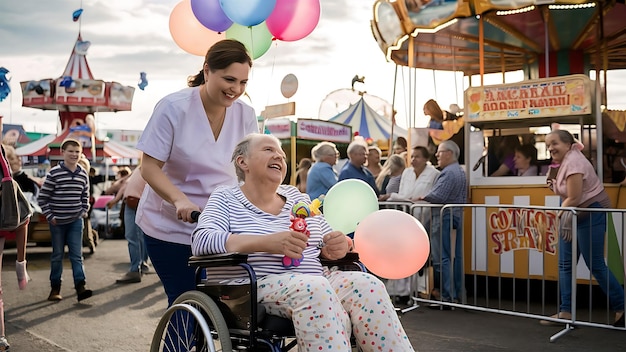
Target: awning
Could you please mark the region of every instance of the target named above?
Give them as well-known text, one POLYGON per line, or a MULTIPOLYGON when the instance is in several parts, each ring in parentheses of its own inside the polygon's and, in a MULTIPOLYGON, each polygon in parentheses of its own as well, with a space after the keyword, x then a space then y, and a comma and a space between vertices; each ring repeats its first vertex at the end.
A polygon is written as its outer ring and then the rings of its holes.
POLYGON ((47 153, 47 149, 48 145, 54 141, 57 137, 56 135, 50 134, 39 139, 31 143, 25 145, 16 149, 16 154, 20 156, 45 156, 47 153))
POLYGON ((137 159, 141 158, 141 152, 135 148, 129 147, 113 140, 110 140, 104 143, 104 153, 108 156, 114 158, 128 158, 137 159))
MULTIPOLYGON (((47 156, 52 159, 62 159, 59 148, 61 143, 69 136, 69 131, 67 130, 58 136, 54 135, 48 135, 38 140, 16 149, 16 153, 21 156, 47 156)), ((107 157, 137 159, 141 157, 141 152, 134 148, 126 146, 118 142, 111 140, 104 142, 100 140, 96 139, 96 154, 98 158, 107 157)), ((91 148, 84 148, 83 152, 91 161, 91 148)))

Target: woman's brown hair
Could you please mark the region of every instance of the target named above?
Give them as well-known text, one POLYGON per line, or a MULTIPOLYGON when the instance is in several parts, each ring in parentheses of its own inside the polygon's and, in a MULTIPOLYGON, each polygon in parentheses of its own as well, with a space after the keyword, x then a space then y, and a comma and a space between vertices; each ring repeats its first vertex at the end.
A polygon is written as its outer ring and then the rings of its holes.
POLYGON ((231 39, 225 39, 218 42, 211 46, 207 52, 203 66, 199 73, 188 78, 188 87, 195 87, 205 83, 204 72, 204 65, 206 64, 211 72, 224 69, 233 63, 246 63, 252 68, 252 60, 245 46, 239 41, 231 39))

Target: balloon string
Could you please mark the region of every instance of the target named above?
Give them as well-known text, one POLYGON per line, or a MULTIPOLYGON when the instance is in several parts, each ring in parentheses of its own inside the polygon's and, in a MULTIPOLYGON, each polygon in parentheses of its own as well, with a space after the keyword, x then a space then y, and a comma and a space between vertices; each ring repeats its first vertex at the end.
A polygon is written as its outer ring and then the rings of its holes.
POLYGON ((249 31, 250 33, 250 37, 251 49, 253 56, 255 51, 254 48, 254 37, 253 33, 252 26, 248 26, 249 31))
MULTIPOLYGON (((270 77, 268 81, 269 82, 273 81, 274 76, 274 72, 276 60, 276 56, 277 44, 279 44, 275 41, 276 43, 274 44, 276 49, 274 50, 272 55, 271 66, 270 77)), ((270 96, 270 91, 269 87, 265 90, 267 93, 265 106, 269 106, 270 96)), ((267 120, 268 119, 264 117, 263 122, 260 133, 265 133, 265 125, 267 120)))

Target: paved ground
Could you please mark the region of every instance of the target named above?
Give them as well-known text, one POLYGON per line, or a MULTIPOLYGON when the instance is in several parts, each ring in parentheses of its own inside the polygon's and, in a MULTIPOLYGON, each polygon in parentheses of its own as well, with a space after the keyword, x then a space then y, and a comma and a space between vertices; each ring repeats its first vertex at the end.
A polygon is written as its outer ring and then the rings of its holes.
MULTIPOLYGON (((127 253, 126 242, 122 240, 107 240, 102 242, 93 256, 87 256, 85 261, 88 284, 95 291, 95 295, 84 303, 77 303, 75 294, 69 284, 63 287, 64 300, 58 303, 47 302, 50 248, 28 248, 29 272, 33 279, 25 291, 18 291, 14 270, 15 250, 6 250, 3 261, 2 280, 4 294, 6 329, 13 352, 49 351, 53 352, 104 351, 148 351, 153 331, 166 305, 166 299, 156 275, 146 275, 141 283, 126 285, 115 284, 115 279, 127 270, 127 253)), ((402 315, 401 320, 415 348, 422 352, 449 351, 613 351, 626 351, 626 332, 588 327, 576 329, 553 343, 549 342, 549 337, 559 331, 559 327, 543 327, 535 320, 459 309, 452 311, 435 311, 422 307, 402 315)), ((65 282, 72 282, 68 263, 64 272, 65 282)))

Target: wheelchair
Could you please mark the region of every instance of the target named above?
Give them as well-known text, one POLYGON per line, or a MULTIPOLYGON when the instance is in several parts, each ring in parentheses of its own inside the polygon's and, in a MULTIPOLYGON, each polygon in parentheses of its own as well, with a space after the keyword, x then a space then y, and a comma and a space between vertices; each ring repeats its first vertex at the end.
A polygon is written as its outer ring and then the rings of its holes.
MULTIPOLYGON (((247 262, 247 255, 238 252, 189 258, 189 265, 196 267, 196 290, 183 293, 167 310, 160 320, 152 340, 150 352, 191 352, 219 351, 223 352, 240 351, 269 351, 274 352, 289 351, 298 347, 292 320, 264 313, 263 306, 257 303, 256 275, 253 269, 247 262), (238 285, 222 285, 208 282, 202 279, 203 268, 238 267, 244 269, 250 279, 238 285)), ((331 261, 322 259, 322 265, 333 269, 367 271, 359 261, 358 254, 350 251, 343 259, 331 261)), ((352 339, 353 351, 360 351, 352 339)))

